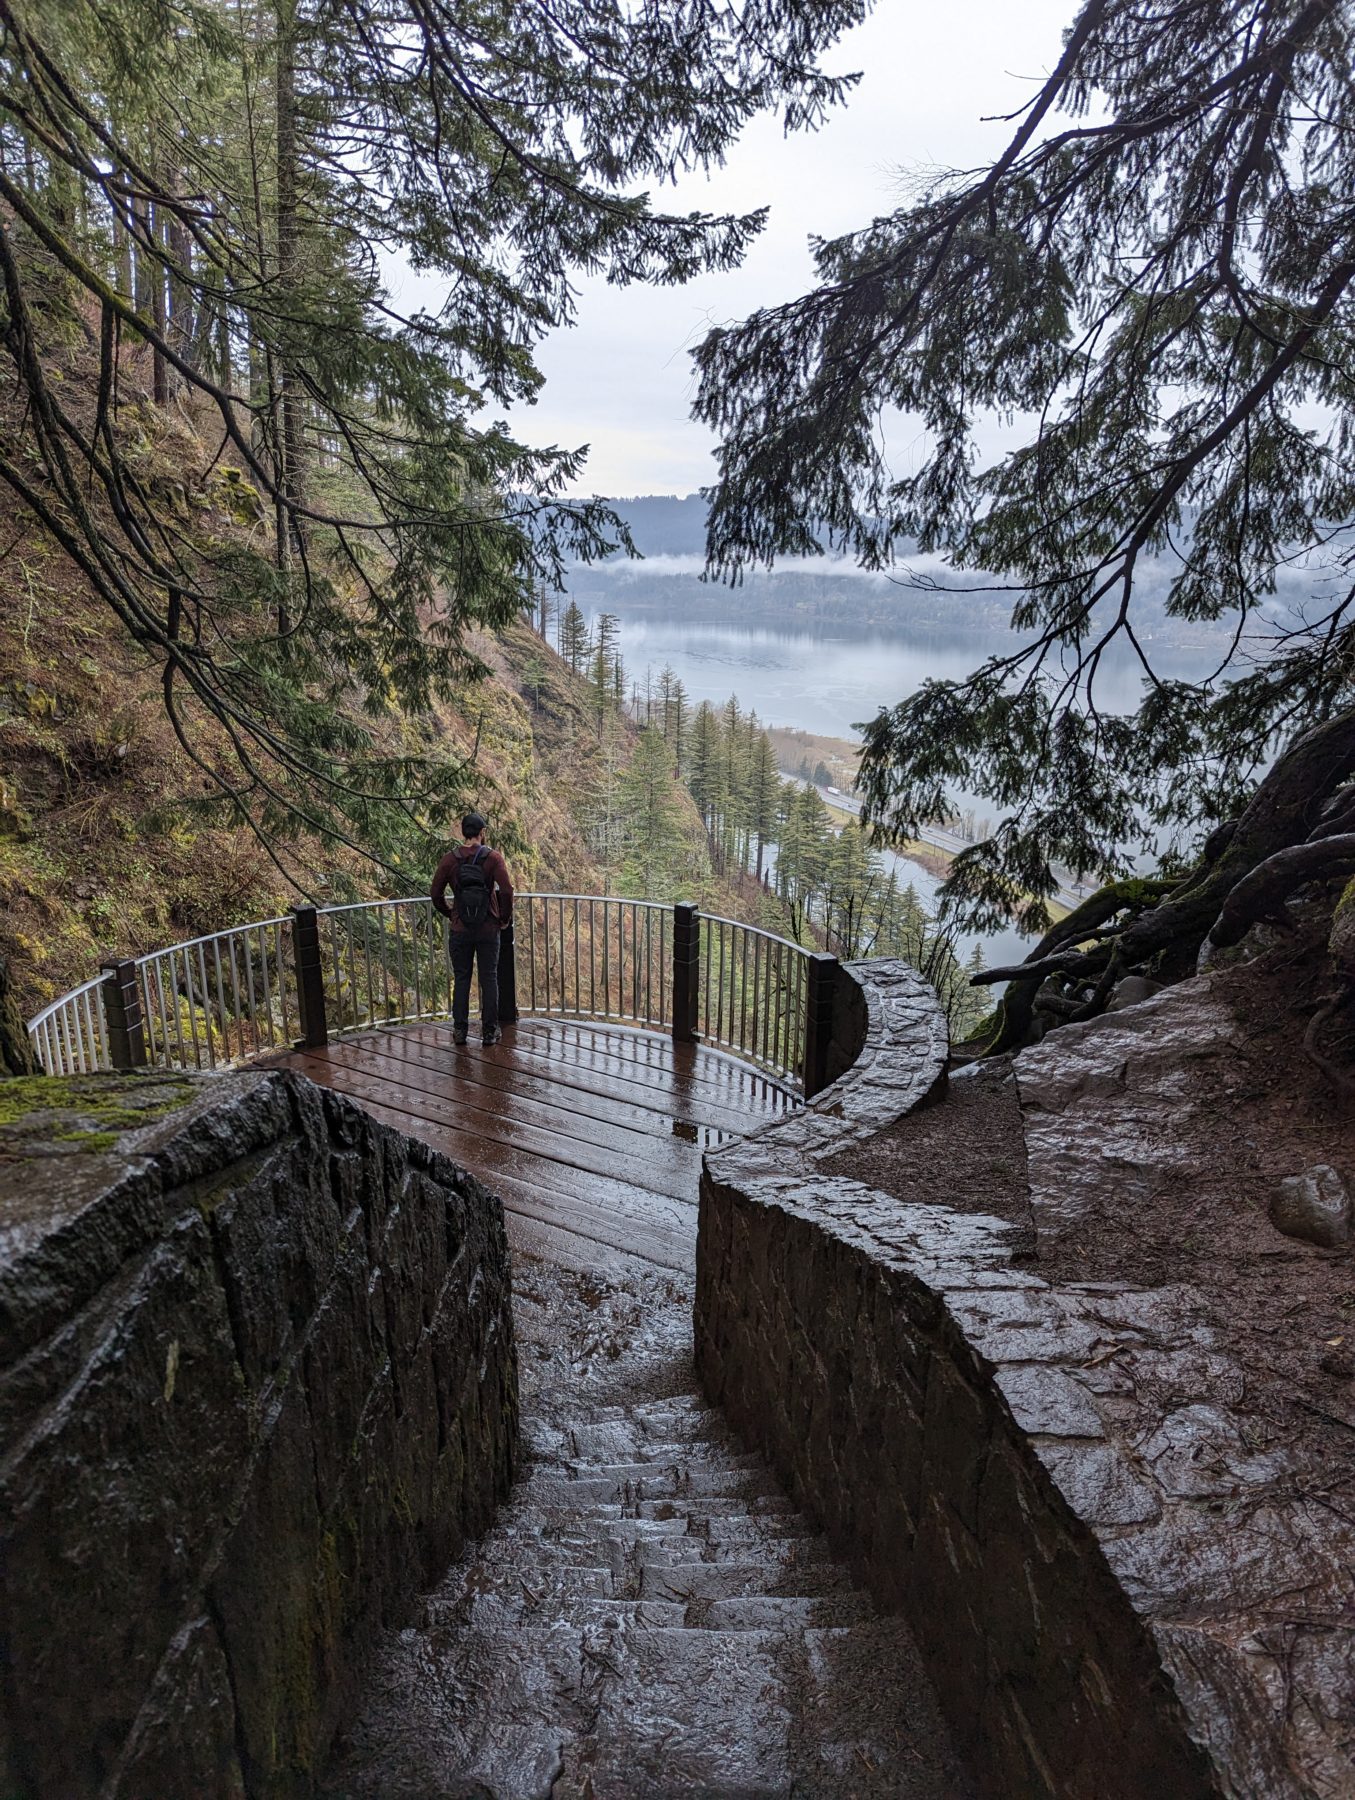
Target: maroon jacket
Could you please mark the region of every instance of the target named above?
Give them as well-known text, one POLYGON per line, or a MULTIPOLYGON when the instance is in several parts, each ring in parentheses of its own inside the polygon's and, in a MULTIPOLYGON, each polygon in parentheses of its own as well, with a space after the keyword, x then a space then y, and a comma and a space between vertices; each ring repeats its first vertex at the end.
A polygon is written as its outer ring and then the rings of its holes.
MULTIPOLYGON (((497 930, 511 921, 514 892, 505 860, 497 849, 487 848, 479 863, 491 887, 489 913, 485 929, 497 930)), ((432 883, 431 898, 434 908, 447 917, 454 932, 464 931, 456 906, 453 879, 458 862, 468 858, 483 847, 478 845, 462 844, 449 851, 438 864, 432 883)))

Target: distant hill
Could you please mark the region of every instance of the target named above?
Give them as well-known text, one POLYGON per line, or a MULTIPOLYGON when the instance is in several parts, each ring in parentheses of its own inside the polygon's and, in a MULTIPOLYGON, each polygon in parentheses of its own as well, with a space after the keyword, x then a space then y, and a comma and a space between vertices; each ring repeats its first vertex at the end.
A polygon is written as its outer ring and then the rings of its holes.
POLYGON ((700 493, 680 497, 673 495, 652 495, 615 498, 609 503, 627 521, 639 550, 646 557, 666 555, 704 557, 707 504, 700 493))
MULTIPOLYGON (((840 554, 783 560, 770 569, 748 569, 737 587, 740 618, 797 629, 850 630, 968 631, 982 638, 988 650, 1008 649, 1013 591, 977 571, 954 569, 941 555, 912 553, 902 544, 895 575, 868 572, 840 554)), ((703 580, 707 504, 702 494, 610 497, 608 503, 627 523, 642 561, 616 555, 594 565, 575 565, 567 580, 567 590, 585 609, 718 620, 729 616, 730 588, 703 580)), ((1181 651, 1211 654, 1227 642, 1228 630, 1218 623, 1178 619, 1166 610, 1170 586, 1178 564, 1160 555, 1140 558, 1136 587, 1144 640, 1181 651)), ((1321 589, 1322 571, 1299 566, 1279 571, 1276 595, 1263 601, 1257 614, 1255 643, 1263 643, 1267 625, 1290 622, 1321 589)), ((1193 520, 1186 518, 1183 542, 1193 520)))

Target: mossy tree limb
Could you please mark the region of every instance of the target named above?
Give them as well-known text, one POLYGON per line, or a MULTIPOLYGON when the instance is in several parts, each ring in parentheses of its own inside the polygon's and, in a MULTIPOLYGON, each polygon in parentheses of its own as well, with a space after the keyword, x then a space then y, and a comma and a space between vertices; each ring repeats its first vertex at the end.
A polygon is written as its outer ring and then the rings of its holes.
POLYGON ((1355 709, 1349 709, 1300 734, 1277 760, 1235 822, 1212 835, 1199 866, 1181 880, 1114 882, 1102 888, 1046 935, 1023 965, 982 971, 978 983, 1008 980, 991 1053, 1014 1048, 1028 1040, 1038 1010, 1060 1019, 1091 1016, 1104 1008, 1112 986, 1102 978, 1113 961, 1120 973, 1138 972, 1169 980, 1192 970, 1206 941, 1218 949, 1237 943, 1254 922, 1279 914, 1289 894, 1301 883, 1349 874, 1355 869, 1355 833, 1330 830, 1333 822, 1344 822, 1349 805, 1346 786, 1355 776, 1355 709))

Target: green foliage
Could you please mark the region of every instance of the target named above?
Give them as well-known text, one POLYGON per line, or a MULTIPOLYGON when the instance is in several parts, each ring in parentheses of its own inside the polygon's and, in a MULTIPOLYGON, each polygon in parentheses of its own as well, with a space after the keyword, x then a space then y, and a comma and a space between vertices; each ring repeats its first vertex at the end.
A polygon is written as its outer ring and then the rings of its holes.
MULTIPOLYGON (((969 1034, 982 1008, 968 980, 983 964, 971 956, 969 969, 961 967, 953 934, 929 920, 911 885, 903 889, 856 821, 839 829, 815 786, 782 781, 769 736, 753 714, 744 715, 733 697, 719 710, 703 702, 693 720, 685 779, 706 829, 714 868, 727 878, 759 883, 759 920, 768 930, 787 932, 799 942, 824 945, 845 959, 900 956, 936 986, 957 1038, 969 1034)), ((656 766, 664 741, 656 725, 641 735, 656 766)), ((660 679, 660 714, 666 684, 660 679)))
POLYGON ((675 770, 681 773, 686 770, 689 753, 690 707, 685 687, 669 665, 665 665, 660 674, 657 696, 650 696, 647 722, 659 730, 670 752, 675 770))
POLYGON ((581 675, 588 660, 590 647, 590 635, 584 615, 575 601, 571 601, 559 618, 559 653, 573 674, 581 675))
POLYGON ((603 736, 605 724, 611 714, 620 710, 624 678, 622 664, 618 648, 620 624, 614 615, 604 613, 599 616, 588 651, 588 664, 594 714, 599 738, 603 736))
POLYGON ((310 829, 396 863, 397 845, 436 838, 462 802, 471 774, 416 725, 392 752, 388 742, 476 670, 466 631, 513 621, 572 557, 600 556, 626 539, 603 506, 559 498, 581 470, 582 452, 523 445, 487 413, 539 390, 534 345, 572 315, 575 272, 604 273, 612 282, 675 281, 737 263, 764 216, 665 215, 652 209, 643 185, 712 164, 755 112, 779 109, 789 127, 814 126, 850 83, 819 71, 818 52, 862 15, 862 0, 692 12, 677 30, 663 9, 617 10, 609 0, 570 0, 550 10, 394 0, 17 0, 0 8, 0 341, 17 402, 0 420, 0 476, 14 508, 39 523, 162 676, 164 702, 185 754, 271 855, 277 839, 310 829), (445 299, 435 312, 402 306, 392 269, 436 277, 445 299), (150 474, 154 452, 185 420, 182 467, 167 482, 150 474), (65 379, 73 359, 84 359, 77 395, 65 379))
POLYGON ((690 860, 669 752, 659 732, 647 727, 640 732, 632 758, 620 784, 620 798, 630 835, 623 873, 624 892, 638 897, 668 899, 683 886, 690 860))
POLYGON ((993 925, 1018 892, 1036 897, 1023 923, 1039 925, 1059 865, 1112 877, 1173 832, 1196 854, 1205 828, 1238 815, 1262 768, 1297 730, 1350 710, 1355 692, 1355 591, 1349 521, 1355 513, 1355 249, 1349 205, 1355 125, 1355 4, 1296 0, 1083 0, 1057 67, 1019 110, 1009 148, 982 170, 934 176, 892 214, 816 248, 820 288, 709 336, 699 351, 698 415, 725 435, 709 531, 717 571, 836 545, 878 568, 911 551, 944 552, 1016 594, 1013 648, 960 681, 932 681, 868 725, 861 783, 871 820, 900 837, 953 810, 957 789, 981 795, 1005 815, 996 835, 958 858, 948 893, 973 923, 993 925), (1214 678, 1194 685, 1159 678, 1143 623, 1143 575, 1149 557, 1169 565, 1171 618, 1228 624, 1235 635, 1214 678), (1280 632, 1263 611, 1284 566, 1309 561, 1313 602, 1280 632), (1117 654, 1143 673, 1142 702, 1132 718, 1107 715, 1098 683, 1117 654), (927 450, 901 475, 887 461, 881 422, 901 415, 924 423, 927 450), (985 465, 975 433, 993 416, 1021 422, 1015 447, 985 465))

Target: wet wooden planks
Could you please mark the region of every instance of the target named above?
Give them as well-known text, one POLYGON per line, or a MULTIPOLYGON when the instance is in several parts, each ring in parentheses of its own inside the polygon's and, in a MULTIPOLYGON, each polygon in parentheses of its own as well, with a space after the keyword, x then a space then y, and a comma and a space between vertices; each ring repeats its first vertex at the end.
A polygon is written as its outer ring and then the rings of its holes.
POLYGON ((294 1053, 277 1060, 354 1099, 374 1116, 432 1144, 475 1173, 503 1197, 514 1242, 558 1260, 586 1263, 612 1249, 685 1270, 693 1262, 701 1155, 705 1150, 786 1110, 795 1101, 779 1084, 720 1052, 678 1045, 659 1033, 588 1021, 524 1019, 494 1048, 453 1045, 450 1026, 430 1024, 380 1030, 337 1039, 320 1051, 294 1053))

